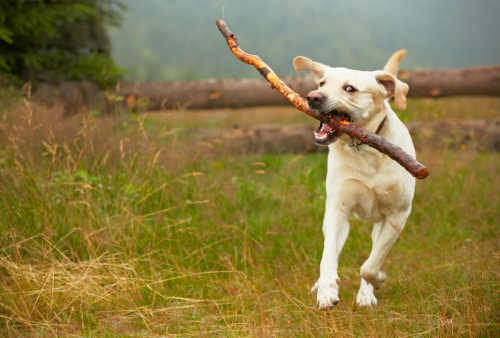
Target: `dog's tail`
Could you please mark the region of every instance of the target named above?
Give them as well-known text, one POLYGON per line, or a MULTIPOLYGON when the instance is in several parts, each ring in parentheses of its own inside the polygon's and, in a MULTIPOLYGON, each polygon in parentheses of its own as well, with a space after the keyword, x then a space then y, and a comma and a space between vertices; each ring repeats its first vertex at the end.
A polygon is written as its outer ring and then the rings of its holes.
POLYGON ((390 73, 395 76, 397 76, 400 64, 404 57, 406 53, 406 49, 401 49, 396 52, 391 56, 386 64, 383 69, 385 71, 390 73))

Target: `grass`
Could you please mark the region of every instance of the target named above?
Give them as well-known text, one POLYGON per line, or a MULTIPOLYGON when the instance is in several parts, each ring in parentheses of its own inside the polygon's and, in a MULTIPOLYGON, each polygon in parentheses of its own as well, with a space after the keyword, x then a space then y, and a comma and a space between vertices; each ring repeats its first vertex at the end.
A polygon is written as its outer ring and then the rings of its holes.
MULTIPOLYGON (((3 93, 1 105, 3 115, 0 126, 0 335, 7 337, 81 337, 225 336, 360 337, 499 337, 499 245, 498 154, 439 149, 420 149, 419 160, 431 169, 431 177, 418 183, 413 212, 401 237, 389 255, 386 263, 390 278, 378 293, 379 307, 359 309, 355 304, 360 266, 369 253, 371 226, 354 220, 340 263, 341 303, 331 312, 318 311, 309 290, 317 277, 322 247, 321 225, 324 201, 325 154, 251 155, 226 154, 223 140, 198 142, 192 135, 194 127, 224 127, 239 123, 302 123, 304 117, 285 109, 254 109, 252 115, 226 110, 199 112, 193 124, 194 111, 95 118, 90 114, 60 120, 57 109, 37 106, 13 93, 3 93)), ((475 108, 478 117, 495 118, 500 100, 475 99, 475 105, 460 99, 411 101, 406 119, 472 118, 475 108)))

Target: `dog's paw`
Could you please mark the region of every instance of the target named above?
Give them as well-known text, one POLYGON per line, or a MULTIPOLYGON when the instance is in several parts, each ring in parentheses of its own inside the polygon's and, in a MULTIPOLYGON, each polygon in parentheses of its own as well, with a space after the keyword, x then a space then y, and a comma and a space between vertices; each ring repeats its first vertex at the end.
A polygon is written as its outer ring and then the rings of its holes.
POLYGON ((362 278, 364 279, 376 289, 379 289, 387 278, 387 275, 385 271, 381 270, 379 270, 375 273, 369 272, 369 270, 364 268, 364 266, 362 266, 360 273, 362 278))
POLYGON ((312 288, 311 291, 316 294, 317 298, 317 305, 320 310, 331 310, 334 306, 338 304, 339 300, 338 294, 339 284, 340 280, 338 278, 330 282, 324 282, 318 280, 312 288))
POLYGON ((356 298, 356 303, 357 301, 358 306, 373 306, 377 305, 377 300, 374 294, 374 287, 363 279, 362 278, 360 288, 356 298))

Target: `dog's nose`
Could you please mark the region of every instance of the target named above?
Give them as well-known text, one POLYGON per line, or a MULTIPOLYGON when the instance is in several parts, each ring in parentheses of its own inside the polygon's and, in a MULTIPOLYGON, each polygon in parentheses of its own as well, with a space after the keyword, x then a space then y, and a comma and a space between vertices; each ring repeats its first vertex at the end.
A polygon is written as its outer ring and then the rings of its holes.
POLYGON ((306 99, 308 103, 311 108, 317 108, 324 102, 325 98, 325 96, 319 92, 313 91, 306 96, 306 99))

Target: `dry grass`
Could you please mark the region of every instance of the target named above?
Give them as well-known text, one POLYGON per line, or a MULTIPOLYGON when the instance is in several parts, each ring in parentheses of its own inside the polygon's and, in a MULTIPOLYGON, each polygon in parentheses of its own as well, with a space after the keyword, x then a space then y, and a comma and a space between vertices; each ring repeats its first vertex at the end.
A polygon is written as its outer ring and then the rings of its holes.
MULTIPOLYGON (((255 109, 242 112, 225 111, 196 112, 196 124, 192 123, 194 112, 184 112, 95 118, 90 115, 61 119, 53 108, 33 106, 30 101, 14 100, 11 93, 8 104, 3 101, 0 141, 0 335, 8 337, 90 336, 109 337, 194 336, 429 337, 494 337, 499 335, 499 245, 498 154, 428 149, 418 155, 431 170, 431 178, 419 182, 412 217, 387 261, 390 278, 378 294, 380 303, 377 308, 357 308, 355 301, 359 278, 358 269, 369 252, 371 227, 355 221, 341 259, 341 304, 331 312, 318 312, 309 289, 317 277, 322 238, 321 229, 325 167, 324 154, 298 155, 250 155, 210 154, 205 150, 225 145, 192 142, 190 132, 193 126, 227 127, 235 123, 302 123, 304 117, 287 109, 255 109)), ((474 105, 463 99, 410 101, 409 118, 435 119, 451 116, 497 118, 499 99, 474 99, 474 105)))

